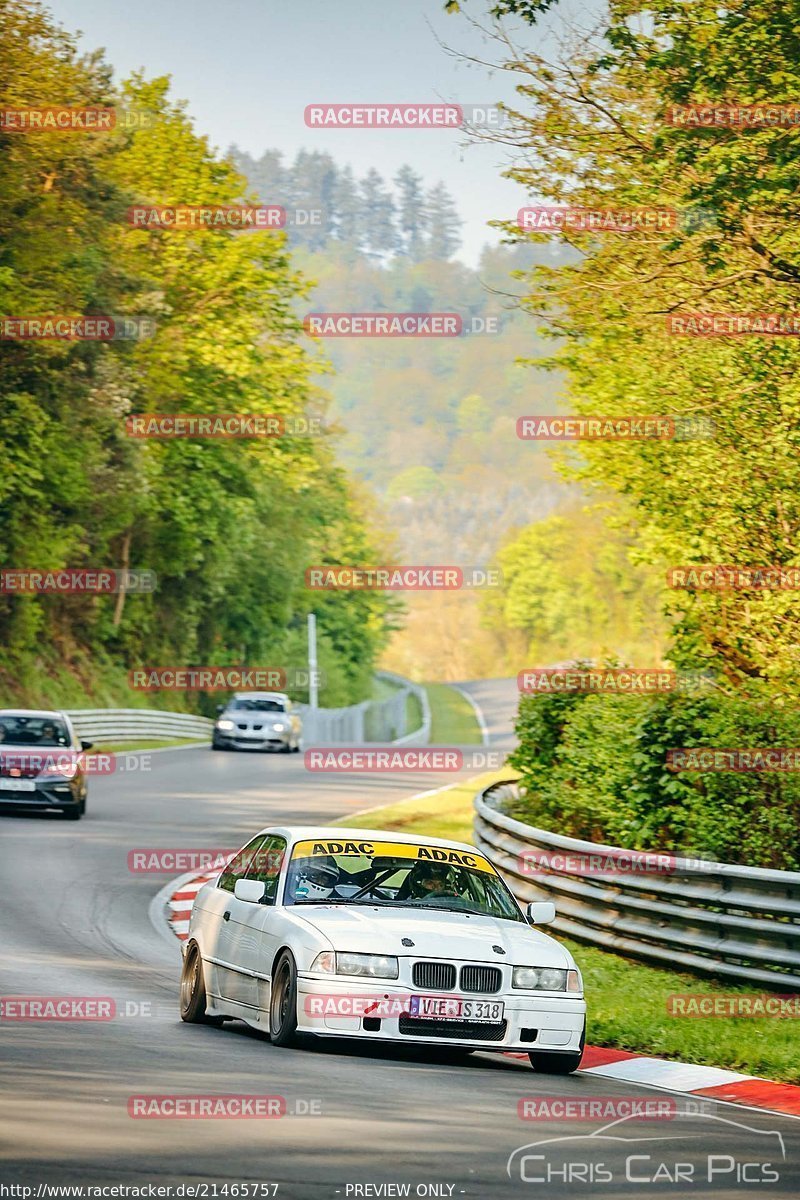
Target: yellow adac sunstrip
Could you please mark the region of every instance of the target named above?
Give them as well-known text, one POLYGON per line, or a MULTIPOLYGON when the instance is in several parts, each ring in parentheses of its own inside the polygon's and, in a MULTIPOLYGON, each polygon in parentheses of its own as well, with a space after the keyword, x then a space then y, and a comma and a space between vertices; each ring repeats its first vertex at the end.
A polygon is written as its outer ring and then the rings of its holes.
POLYGON ((324 839, 303 841, 295 844, 292 854, 293 859, 321 856, 383 857, 411 859, 417 861, 433 862, 464 866, 494 875, 495 871, 486 859, 477 853, 454 848, 367 840, 335 840, 324 839))

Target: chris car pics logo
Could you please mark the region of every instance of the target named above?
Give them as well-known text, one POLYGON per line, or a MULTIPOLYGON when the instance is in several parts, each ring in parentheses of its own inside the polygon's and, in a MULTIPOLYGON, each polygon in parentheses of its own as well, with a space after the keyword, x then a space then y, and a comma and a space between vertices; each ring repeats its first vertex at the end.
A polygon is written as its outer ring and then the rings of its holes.
POLYGON ((507 1160, 507 1175, 517 1183, 547 1188, 547 1196, 555 1193, 561 1196, 590 1195, 601 1185, 613 1187, 624 1195, 638 1198, 651 1189, 667 1196, 669 1187, 681 1186, 681 1194, 710 1195, 709 1187, 745 1194, 751 1189, 779 1182, 786 1154, 783 1136, 779 1131, 761 1128, 704 1111, 673 1114, 662 1134, 658 1135, 645 1115, 635 1112, 604 1125, 587 1134, 543 1138, 515 1149, 507 1160))

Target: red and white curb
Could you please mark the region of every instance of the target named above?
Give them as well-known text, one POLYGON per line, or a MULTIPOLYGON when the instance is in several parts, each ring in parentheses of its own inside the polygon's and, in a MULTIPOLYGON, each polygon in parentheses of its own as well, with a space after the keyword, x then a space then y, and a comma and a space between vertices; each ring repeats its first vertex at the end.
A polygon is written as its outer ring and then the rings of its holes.
MULTIPOLYGON (((800 1086, 772 1081, 730 1070, 699 1064, 688 1064, 604 1047, 586 1046, 582 1062, 580 1075, 597 1076, 720 1102, 725 1102, 800 1118, 800 1086)), ((221 867, 209 871, 188 873, 175 879, 158 893, 151 908, 154 922, 164 929, 165 913, 167 926, 173 935, 182 941, 187 939, 190 913, 196 894, 203 885, 219 876, 221 867)), ((527 1055, 516 1053, 508 1056, 527 1061, 527 1055)))
MULTIPOLYGON (((209 870, 199 873, 195 871, 179 877, 168 886, 168 895, 166 901, 167 914, 166 919, 173 934, 182 941, 187 939, 191 909, 198 891, 208 882, 217 878, 222 868, 217 866, 209 870)), ((159 896, 163 895, 163 889, 159 896)))
POLYGON ((688 1064, 602 1047, 586 1046, 581 1070, 587 1074, 679 1092, 706 1099, 738 1104, 793 1116, 800 1117, 800 1086, 771 1081, 726 1069, 699 1064, 688 1064))

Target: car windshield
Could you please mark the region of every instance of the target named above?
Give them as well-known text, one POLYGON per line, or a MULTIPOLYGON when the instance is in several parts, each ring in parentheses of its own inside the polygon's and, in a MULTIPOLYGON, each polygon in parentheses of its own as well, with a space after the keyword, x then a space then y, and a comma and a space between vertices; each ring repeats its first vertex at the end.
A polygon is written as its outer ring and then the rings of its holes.
POLYGON ((70 741, 67 729, 63 722, 57 719, 9 715, 0 715, 0 744, 20 746, 43 746, 47 747, 68 746, 70 741))
POLYGON ((452 911, 518 921, 525 920, 508 889, 487 861, 477 852, 412 844, 371 842, 301 842, 295 846, 288 872, 284 900, 286 905, 313 904, 380 905, 417 909, 452 911))
POLYGON ((232 702, 228 707, 227 711, 246 712, 285 712, 285 702, 274 699, 240 699, 232 702))

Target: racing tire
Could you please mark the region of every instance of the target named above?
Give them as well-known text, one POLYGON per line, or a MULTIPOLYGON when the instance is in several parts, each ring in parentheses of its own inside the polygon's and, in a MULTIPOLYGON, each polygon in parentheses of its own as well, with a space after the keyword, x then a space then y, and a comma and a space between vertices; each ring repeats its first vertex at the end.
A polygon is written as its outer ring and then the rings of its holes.
POLYGON ((201 956, 197 946, 193 943, 184 957, 180 983, 180 1019, 187 1023, 197 1023, 222 1026, 222 1018, 208 1016, 206 1012, 206 997, 201 956))
POLYGON ((299 753, 302 748, 302 739, 298 738, 295 742, 293 749, 293 753, 299 753))
POLYGON ((297 1021, 297 972, 294 959, 289 951, 283 951, 280 956, 273 972, 270 999, 269 1022, 270 1039, 275 1046, 285 1047, 293 1045, 296 1041, 297 1021))
POLYGON ((217 751, 222 751, 225 747, 213 740, 211 746, 212 750, 217 751))
POLYGON ((84 799, 77 804, 63 810, 64 819, 72 821, 80 820, 85 813, 86 809, 86 800, 84 799))

